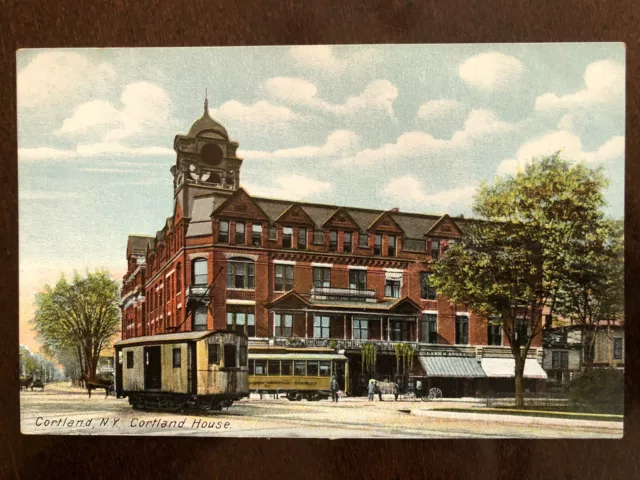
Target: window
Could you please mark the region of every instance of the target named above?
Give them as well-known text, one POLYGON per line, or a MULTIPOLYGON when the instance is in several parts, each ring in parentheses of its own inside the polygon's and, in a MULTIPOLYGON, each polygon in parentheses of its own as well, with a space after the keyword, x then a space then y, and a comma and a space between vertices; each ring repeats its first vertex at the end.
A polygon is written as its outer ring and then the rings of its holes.
POLYGON ((227 288, 236 289, 255 289, 255 264, 250 261, 227 261, 227 288))
POLYGON ((326 287, 330 287, 331 268, 327 267, 313 267, 313 288, 326 287))
POLYGON ((206 259, 202 258, 199 258, 194 260, 192 264, 193 272, 193 285, 208 285, 208 263, 206 259))
POLYGON ((437 325, 437 314, 423 314, 422 325, 422 341, 427 343, 434 344, 438 344, 437 325))
POLYGON ((236 244, 243 245, 246 243, 246 239, 245 224, 244 222, 236 222, 236 226, 235 241, 236 244))
POLYGON ((366 319, 353 318, 353 338, 356 339, 365 339, 365 340, 369 338, 368 320, 366 319))
POLYGON ((421 299, 434 300, 437 298, 436 290, 430 286, 430 273, 423 272, 420 274, 421 278, 421 299))
POLYGON ((179 348, 173 348, 173 368, 180 368, 181 366, 181 349, 179 348))
POLYGON ((431 254, 432 260, 436 260, 439 258, 440 254, 440 240, 438 239, 434 239, 432 240, 431 241, 431 254))
POLYGON ((128 351, 126 355, 126 368, 129 369, 133 368, 134 366, 134 352, 132 351, 128 351))
POLYGON ((396 256, 396 243, 397 239, 396 236, 389 236, 388 239, 388 246, 387 255, 390 256, 396 256))
POLYGON ((320 230, 314 230, 313 235, 313 244, 316 245, 324 245, 324 231, 320 230))
POLYGON ((369 246, 369 240, 367 232, 361 231, 360 233, 359 231, 358 246, 361 248, 368 248, 369 246))
POLYGON ((253 224, 252 227, 252 245, 257 246, 261 246, 262 242, 262 225, 258 224, 253 224))
POLYGON ((552 369, 569 369, 568 362, 568 351, 552 351, 552 369))
POLYGON ((219 222, 218 237, 218 242, 227 243, 229 242, 229 222, 225 220, 220 220, 219 222))
POLYGON ((410 341, 410 322, 404 321, 400 321, 396 320, 390 322, 390 329, 391 327, 390 336, 391 341, 410 341))
POLYGON ((268 360, 267 363, 267 374, 271 376, 280 376, 281 373, 280 362, 279 360, 268 360))
POLYGON ((292 327, 293 315, 289 314, 281 315, 276 313, 274 316, 275 336, 286 337, 292 337, 292 327))
POLYGON ((283 239, 282 244, 283 248, 292 248, 293 229, 290 227, 284 227, 283 230, 283 239))
POLYGON ((293 289, 293 285, 294 265, 275 264, 275 291, 288 291, 293 289))
POLYGON ((347 253, 351 253, 352 251, 352 233, 350 232, 344 232, 343 239, 343 252, 347 253))
POLYGON ((330 372, 331 368, 330 361, 320 361, 319 364, 319 375, 327 377, 330 376, 330 372))
POLYGON ((255 364, 254 369, 255 375, 266 375, 267 373, 267 361, 265 360, 255 360, 255 364))
POLYGON ((455 344, 469 344, 468 332, 469 334, 469 317, 465 315, 456 315, 455 322, 455 344))
POLYGON ((524 345, 528 342, 530 331, 529 333, 530 323, 526 320, 518 317, 515 321, 515 332, 516 338, 519 342, 520 345, 524 345))
POLYGON ((194 320, 193 331, 203 331, 207 330, 207 307, 204 305, 199 305, 196 309, 194 313, 194 320))
POLYGON ((502 346, 502 330, 501 325, 489 323, 487 329, 488 327, 488 337, 487 344, 494 346, 502 346))
POLYGON ((385 286, 385 297, 394 298, 399 298, 400 294, 401 282, 398 280, 386 279, 385 286))
POLYGON ((277 241, 277 228, 275 227, 269 227, 269 235, 268 237, 269 241, 277 241))
POLYGON ((237 333, 249 336, 255 336, 255 316, 254 311, 251 307, 233 306, 229 306, 227 312, 227 330, 234 331, 237 333))
POLYGON ((300 227, 302 228, 298 228, 298 246, 297 244, 298 249, 306 249, 307 247, 307 230, 308 229, 300 227))
POLYGON ((333 230, 329 232, 329 251, 334 252, 336 252, 338 248, 338 232, 334 230, 333 230))
POLYGON ((380 234, 375 234, 375 236, 374 249, 373 254, 378 256, 382 255, 382 235, 380 234))
POLYGON ((314 338, 329 338, 329 334, 330 318, 329 316, 314 316, 314 338))
POLYGON ((622 360, 623 356, 623 339, 621 338, 613 338, 613 359, 616 360, 622 360))
POLYGON ((176 268, 176 295, 181 292, 181 288, 182 284, 181 279, 181 264, 178 264, 176 268))
POLYGON ((224 366, 228 368, 231 367, 236 367, 236 346, 227 344, 228 345, 224 345, 224 366))
POLYGON ((349 288, 357 290, 366 290, 366 277, 367 271, 358 269, 350 269, 349 272, 349 288))
POLYGON ((299 376, 304 376, 306 373, 306 362, 304 361, 294 361, 294 375, 299 376))
POLYGON ((282 360, 281 363, 281 375, 288 375, 286 376, 292 375, 293 371, 293 361, 289 360, 282 360))
POLYGON ((318 376, 319 372, 319 362, 317 361, 307 361, 307 376, 318 376))
POLYGON ((216 365, 220 362, 220 358, 218 354, 218 351, 220 346, 216 343, 210 343, 209 346, 209 365, 216 365))

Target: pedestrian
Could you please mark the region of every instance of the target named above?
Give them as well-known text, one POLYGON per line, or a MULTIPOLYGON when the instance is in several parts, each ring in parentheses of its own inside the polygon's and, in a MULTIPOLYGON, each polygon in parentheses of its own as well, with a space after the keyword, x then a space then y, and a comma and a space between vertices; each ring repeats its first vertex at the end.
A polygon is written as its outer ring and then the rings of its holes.
POLYGON ((379 397, 379 401, 381 402, 383 401, 382 396, 382 389, 381 389, 379 384, 377 382, 376 385, 376 389, 379 397))
POLYGON ((396 401, 398 400, 399 392, 399 387, 397 383, 393 383, 393 393, 396 401))
POLYGON ((371 379, 370 379, 368 387, 368 400, 373 402, 375 390, 376 389, 375 380, 371 379))
POLYGON ((337 380, 335 375, 333 375, 330 382, 330 388, 332 399, 332 401, 337 403, 338 401, 338 396, 339 384, 337 380))

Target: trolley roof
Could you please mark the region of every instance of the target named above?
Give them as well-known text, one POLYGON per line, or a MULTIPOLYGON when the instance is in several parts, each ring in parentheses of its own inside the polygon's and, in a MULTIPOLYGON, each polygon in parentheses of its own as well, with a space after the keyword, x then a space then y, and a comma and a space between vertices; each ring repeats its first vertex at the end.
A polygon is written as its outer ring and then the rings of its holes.
POLYGON ((281 354, 273 353, 269 354, 265 353, 260 353, 256 354, 249 352, 248 358, 255 360, 343 360, 347 360, 346 356, 339 354, 317 353, 279 353, 281 354))
POLYGON ((223 333, 236 333, 225 330, 209 330, 207 331, 185 332, 136 337, 116 342, 113 346, 118 347, 145 344, 152 343, 156 344, 165 343, 176 343, 192 341, 198 341, 212 335, 223 333))

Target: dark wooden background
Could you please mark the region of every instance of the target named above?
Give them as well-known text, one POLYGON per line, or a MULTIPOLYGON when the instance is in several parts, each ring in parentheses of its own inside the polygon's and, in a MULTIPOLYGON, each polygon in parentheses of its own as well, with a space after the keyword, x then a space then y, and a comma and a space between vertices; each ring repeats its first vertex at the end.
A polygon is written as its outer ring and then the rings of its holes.
POLYGON ((370 478, 374 479, 437 478, 578 478, 585 479, 640 478, 638 387, 637 315, 638 281, 638 189, 633 180, 640 178, 638 155, 638 82, 640 46, 640 3, 636 0, 399 0, 382 2, 369 0, 244 1, 196 0, 166 1, 80 0, 0 0, 1 97, 0 120, 0 424, 0 478, 177 478, 370 478), (552 42, 562 41, 624 41, 627 46, 627 145, 626 181, 627 285, 627 412, 624 441, 427 440, 421 441, 363 440, 311 440, 291 439, 257 440, 202 438, 156 438, 23 436, 19 433, 18 354, 18 212, 17 195, 15 49, 29 47, 91 47, 259 45, 369 43, 552 42))

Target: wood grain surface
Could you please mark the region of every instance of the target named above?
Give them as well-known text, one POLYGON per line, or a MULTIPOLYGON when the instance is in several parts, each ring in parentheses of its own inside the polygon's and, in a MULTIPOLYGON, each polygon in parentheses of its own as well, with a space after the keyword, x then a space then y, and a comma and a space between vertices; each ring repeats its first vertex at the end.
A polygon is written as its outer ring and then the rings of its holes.
POLYGON ((638 210, 639 149, 638 88, 640 41, 640 2, 632 0, 495 0, 295 1, 136 1, 4 0, 0 2, 1 95, 0 128, 0 350, 0 478, 222 478, 369 478, 373 479, 448 478, 533 478, 628 479, 640 477, 638 389, 638 308, 633 300, 639 297, 638 284, 639 221, 638 210), (19 433, 18 342, 18 209, 17 192, 15 50, 28 47, 94 47, 258 45, 376 43, 555 42, 560 41, 625 41, 627 46, 627 156, 626 164, 627 300, 627 415, 624 441, 427 440, 421 441, 375 440, 312 440, 290 439, 262 440, 186 438, 23 436, 19 433))

